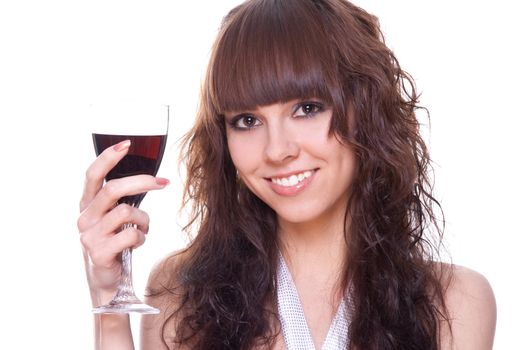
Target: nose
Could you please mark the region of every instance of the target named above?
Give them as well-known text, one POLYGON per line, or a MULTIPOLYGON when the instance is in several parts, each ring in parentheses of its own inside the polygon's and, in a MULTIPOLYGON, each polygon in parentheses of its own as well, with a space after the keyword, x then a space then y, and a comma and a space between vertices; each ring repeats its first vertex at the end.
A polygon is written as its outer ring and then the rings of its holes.
POLYGON ((267 129, 267 141, 265 149, 265 154, 267 161, 275 163, 281 163, 295 158, 298 156, 300 148, 298 143, 294 135, 294 133, 287 129, 283 123, 276 123, 267 129))

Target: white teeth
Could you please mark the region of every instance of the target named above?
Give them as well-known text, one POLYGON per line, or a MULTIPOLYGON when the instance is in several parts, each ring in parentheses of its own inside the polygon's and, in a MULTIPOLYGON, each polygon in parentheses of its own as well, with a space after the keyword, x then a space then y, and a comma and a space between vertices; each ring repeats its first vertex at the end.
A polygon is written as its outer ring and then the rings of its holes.
POLYGON ((305 171, 305 172, 298 174, 285 178, 271 178, 272 182, 281 186, 287 187, 296 186, 296 185, 312 175, 314 173, 311 171, 305 171))

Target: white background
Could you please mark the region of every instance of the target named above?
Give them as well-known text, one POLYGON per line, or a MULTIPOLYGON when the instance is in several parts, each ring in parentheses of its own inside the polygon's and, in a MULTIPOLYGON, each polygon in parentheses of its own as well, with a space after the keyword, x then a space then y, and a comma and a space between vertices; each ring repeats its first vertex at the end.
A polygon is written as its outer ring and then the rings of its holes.
MULTIPOLYGON (((165 191, 148 194, 142 207, 150 213, 152 222, 148 242, 134 254, 134 276, 137 291, 142 291, 151 265, 162 256, 184 244, 177 213, 180 206, 180 183, 177 167, 177 140, 191 124, 195 113, 199 88, 213 38, 222 17, 237 1, 147 1, 1 0, 0 5, 0 147, 2 154, 0 181, 2 197, 0 259, 0 349, 92 349, 90 304, 86 286, 76 224, 84 171, 94 157, 89 131, 83 118, 88 105, 102 99, 126 97, 154 100, 171 105, 172 117, 169 143, 159 175, 169 177, 173 183, 165 191)), ((525 242, 523 224, 523 126, 524 110, 522 105, 524 89, 523 12, 515 1, 360 1, 356 2, 380 18, 388 45, 394 50, 404 69, 413 75, 422 93, 421 101, 430 111, 432 125, 429 144, 436 164, 436 190, 445 212, 447 245, 455 262, 482 272, 491 282, 498 301, 498 323, 495 349, 524 349, 523 324, 525 290, 522 247, 525 242)), ((132 316, 135 328, 138 316, 132 316)))

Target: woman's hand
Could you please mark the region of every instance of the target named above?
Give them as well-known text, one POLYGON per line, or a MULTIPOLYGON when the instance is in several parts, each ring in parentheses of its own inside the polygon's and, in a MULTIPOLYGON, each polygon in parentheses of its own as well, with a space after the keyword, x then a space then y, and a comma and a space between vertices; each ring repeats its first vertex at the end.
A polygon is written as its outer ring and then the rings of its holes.
POLYGON ((126 154, 130 145, 130 141, 124 141, 103 151, 87 170, 84 189, 80 204, 80 214, 77 223, 84 254, 87 278, 90 288, 93 306, 97 306, 108 303, 116 293, 117 286, 120 280, 121 266, 119 255, 126 248, 136 248, 143 244, 149 227, 149 216, 143 211, 125 204, 114 205, 122 197, 146 192, 150 190, 162 189, 169 183, 167 179, 157 178, 147 175, 139 175, 111 180, 104 185, 104 179, 107 174, 126 154), (122 226, 129 222, 135 225, 121 231, 122 226))

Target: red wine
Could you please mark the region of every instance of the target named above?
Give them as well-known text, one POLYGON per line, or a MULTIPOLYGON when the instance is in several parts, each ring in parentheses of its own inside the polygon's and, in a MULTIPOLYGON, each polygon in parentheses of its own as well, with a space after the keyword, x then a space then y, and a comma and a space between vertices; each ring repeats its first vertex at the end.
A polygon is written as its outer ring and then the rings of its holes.
MULTIPOLYGON (((125 140, 130 140, 131 144, 127 154, 106 176, 106 181, 133 175, 145 174, 155 176, 160 166, 166 143, 166 135, 143 136, 141 135, 119 135, 97 134, 93 133, 93 138, 95 149, 97 156, 107 148, 125 140)), ((117 202, 138 206, 144 197, 145 193, 123 197, 117 202)))

